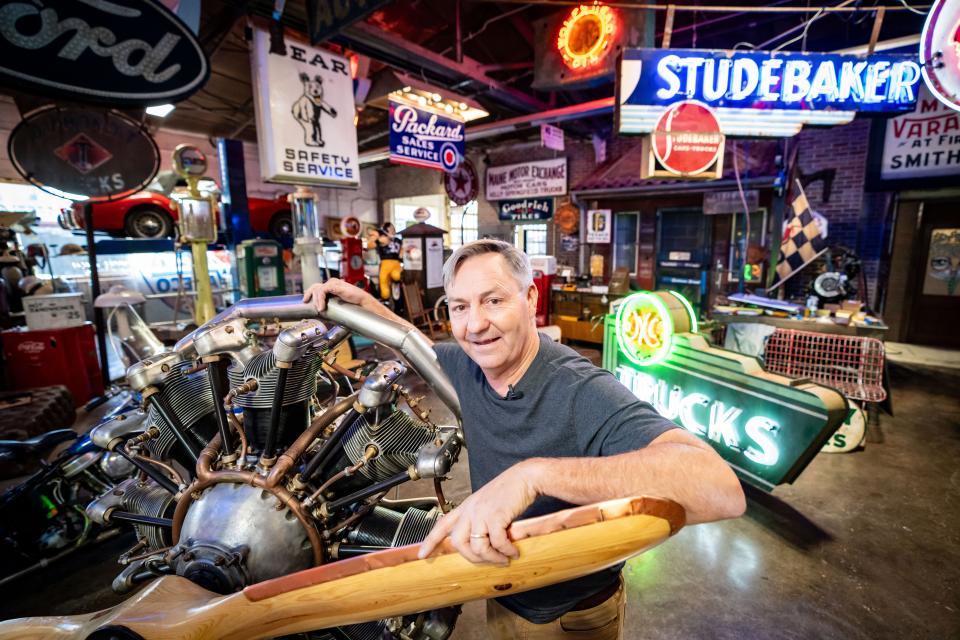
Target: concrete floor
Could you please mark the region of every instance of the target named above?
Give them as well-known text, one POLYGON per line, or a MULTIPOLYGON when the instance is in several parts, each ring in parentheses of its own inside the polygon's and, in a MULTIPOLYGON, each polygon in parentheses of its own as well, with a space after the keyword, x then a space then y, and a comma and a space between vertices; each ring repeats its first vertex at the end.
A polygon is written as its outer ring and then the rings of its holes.
MULTIPOLYGON (((864 638, 960 638, 960 425, 960 376, 933 370, 892 368, 895 417, 884 416, 864 450, 848 454, 820 454, 793 485, 779 488, 771 495, 748 489, 749 504, 746 516, 735 521, 689 527, 661 546, 629 562, 626 571, 629 598, 625 637, 629 639, 720 638, 864 638)), ((97 610, 118 601, 108 587, 117 570, 114 558, 132 542, 128 535, 61 562, 0 592, 0 618, 97 610)), ((486 639, 482 602, 466 604, 453 637, 457 640, 486 639)), ((445 486, 449 497, 466 496, 468 481, 465 462, 445 486)), ((401 495, 430 493, 428 487, 405 487, 401 495)))

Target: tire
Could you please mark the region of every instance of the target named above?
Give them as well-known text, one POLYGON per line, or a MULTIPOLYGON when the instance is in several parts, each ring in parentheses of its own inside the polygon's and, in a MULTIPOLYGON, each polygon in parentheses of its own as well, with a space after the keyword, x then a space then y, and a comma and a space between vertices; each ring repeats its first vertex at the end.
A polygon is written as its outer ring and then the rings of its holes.
POLYGON ((127 214, 124 224, 124 231, 128 237, 153 239, 169 237, 173 235, 173 221, 168 212, 158 207, 152 206, 142 206, 131 211, 127 214))
POLYGON ((0 394, 0 399, 5 399, 29 396, 29 403, 0 409, 0 439, 22 439, 22 433, 27 437, 32 437, 53 429, 67 428, 73 425, 76 415, 70 390, 63 386, 50 386, 23 392, 9 392, 0 394))
POLYGON ((293 235, 293 223, 291 211, 282 211, 273 215, 268 226, 268 231, 272 238, 282 243, 285 241, 292 241, 293 235))

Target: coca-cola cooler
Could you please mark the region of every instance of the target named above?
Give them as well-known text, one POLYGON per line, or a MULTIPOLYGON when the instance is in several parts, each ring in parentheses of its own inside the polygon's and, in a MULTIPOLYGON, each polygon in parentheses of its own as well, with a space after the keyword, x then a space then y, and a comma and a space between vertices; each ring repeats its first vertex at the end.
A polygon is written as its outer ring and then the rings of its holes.
POLYGON ((15 328, 1 332, 8 388, 15 390, 25 390, 42 386, 61 385, 68 387, 77 406, 82 405, 92 398, 103 395, 104 389, 97 353, 94 326, 87 322, 78 326, 55 329, 29 330, 22 328, 15 328))
POLYGON ((547 255, 530 256, 534 279, 534 283, 538 290, 538 298, 536 316, 536 322, 538 327, 549 325, 550 305, 552 284, 557 272, 556 257, 547 255))

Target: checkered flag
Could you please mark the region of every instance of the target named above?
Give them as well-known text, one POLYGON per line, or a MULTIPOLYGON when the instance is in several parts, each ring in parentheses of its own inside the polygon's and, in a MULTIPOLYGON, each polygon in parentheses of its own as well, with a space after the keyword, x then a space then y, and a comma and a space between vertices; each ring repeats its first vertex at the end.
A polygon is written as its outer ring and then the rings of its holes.
POLYGON ((814 260, 827 249, 825 240, 818 222, 812 213, 805 195, 798 181, 796 182, 800 192, 792 203, 792 214, 785 225, 780 249, 780 256, 776 268, 776 280, 768 290, 773 290, 814 260))

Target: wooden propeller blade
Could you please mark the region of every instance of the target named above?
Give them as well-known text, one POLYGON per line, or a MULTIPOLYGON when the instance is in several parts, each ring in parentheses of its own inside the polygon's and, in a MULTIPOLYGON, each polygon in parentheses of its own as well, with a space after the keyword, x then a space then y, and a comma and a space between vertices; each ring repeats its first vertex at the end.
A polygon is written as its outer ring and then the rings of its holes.
POLYGON ((643 497, 608 501, 513 523, 509 532, 520 553, 507 567, 472 564, 453 549, 448 538, 431 557, 420 561, 416 556, 419 545, 410 545, 324 565, 257 584, 230 596, 219 596, 177 576, 162 577, 119 606, 89 615, 28 618, 0 622, 0 640, 83 638, 104 627, 124 627, 149 640, 226 638, 240 640, 272 637, 380 619, 525 591, 579 577, 615 564, 659 544, 681 528, 686 518, 682 507, 672 501, 643 497))

